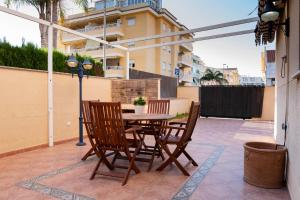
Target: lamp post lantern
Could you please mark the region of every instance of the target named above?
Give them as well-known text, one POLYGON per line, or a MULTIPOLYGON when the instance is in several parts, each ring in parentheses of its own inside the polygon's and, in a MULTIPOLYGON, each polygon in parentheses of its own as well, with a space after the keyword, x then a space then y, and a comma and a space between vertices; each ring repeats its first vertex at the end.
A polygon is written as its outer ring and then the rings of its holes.
POLYGON ((84 76, 84 72, 88 70, 91 70, 93 66, 91 62, 87 59, 85 59, 83 63, 77 61, 77 60, 73 54, 72 54, 66 62, 67 62, 67 65, 71 68, 72 74, 72 78, 75 71, 76 72, 78 76, 79 80, 79 104, 80 102, 79 109, 79 140, 77 144, 75 145, 79 146, 83 146, 86 145, 84 141, 83 140, 83 124, 82 97, 82 80, 84 76))

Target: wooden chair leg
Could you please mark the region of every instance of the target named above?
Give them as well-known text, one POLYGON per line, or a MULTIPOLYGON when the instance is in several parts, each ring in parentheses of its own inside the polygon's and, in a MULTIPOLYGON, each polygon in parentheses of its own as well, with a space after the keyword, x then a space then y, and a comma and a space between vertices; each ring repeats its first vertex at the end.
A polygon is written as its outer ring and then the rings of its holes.
POLYGON ((135 160, 136 156, 139 151, 139 148, 137 148, 134 153, 132 157, 131 157, 130 153, 126 151, 125 154, 126 154, 128 159, 130 163, 129 162, 128 170, 125 177, 124 178, 122 185, 123 186, 127 183, 131 170, 134 170, 136 174, 140 173, 140 171, 136 165, 135 164, 135 160))
POLYGON ((101 157, 94 170, 90 178, 90 180, 93 180, 95 176, 96 175, 102 161, 103 161, 103 157, 101 157))
POLYGON ((101 151, 99 151, 100 155, 101 155, 101 159, 107 167, 111 170, 115 169, 114 168, 112 164, 108 161, 105 155, 105 152, 101 151))
POLYGON ((172 154, 171 151, 170 152, 169 148, 165 147, 168 145, 162 145, 162 147, 169 156, 169 159, 162 164, 158 169, 157 167, 157 171, 161 171, 162 170, 167 166, 173 162, 176 164, 176 165, 181 171, 184 175, 189 176, 190 176, 190 175, 179 162, 177 159, 179 156, 184 150, 175 149, 175 150, 172 154))
POLYGON ((92 155, 95 155, 93 153, 94 151, 92 147, 84 156, 81 160, 84 161, 89 157, 92 155))
POLYGON ((120 154, 117 150, 115 153, 115 155, 113 159, 111 164, 114 166, 116 160, 120 154))
POLYGON ((198 166, 198 165, 190 155, 184 150, 183 153, 192 163, 194 166, 198 166))
POLYGON ((148 168, 147 172, 148 171, 149 172, 151 170, 155 156, 157 149, 158 151, 158 146, 159 146, 157 142, 155 142, 155 144, 151 157, 150 162, 148 168))

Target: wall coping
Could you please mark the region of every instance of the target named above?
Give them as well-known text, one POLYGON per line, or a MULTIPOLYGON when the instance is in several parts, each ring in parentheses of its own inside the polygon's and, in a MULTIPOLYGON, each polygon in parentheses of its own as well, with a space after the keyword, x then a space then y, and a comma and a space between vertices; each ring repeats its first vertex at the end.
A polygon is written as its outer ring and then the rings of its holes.
MULTIPOLYGON (((5 66, 1 66, 0 64, 0 69, 14 70, 19 71, 25 71, 29 72, 42 73, 48 74, 48 71, 35 69, 22 68, 18 67, 5 66)), ((53 72, 53 74, 60 75, 67 75, 67 76, 71 75, 71 73, 57 72, 53 72)), ((109 79, 102 77, 89 75, 89 78, 95 78, 99 79, 112 80, 110 79, 109 79)))

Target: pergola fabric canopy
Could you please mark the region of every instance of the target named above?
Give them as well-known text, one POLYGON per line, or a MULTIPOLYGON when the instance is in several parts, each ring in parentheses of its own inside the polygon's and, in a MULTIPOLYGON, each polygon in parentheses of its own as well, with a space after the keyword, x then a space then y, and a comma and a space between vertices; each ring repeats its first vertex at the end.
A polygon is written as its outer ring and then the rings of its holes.
MULTIPOLYGON (((274 41, 276 32, 278 28, 278 23, 279 23, 278 19, 276 22, 264 22, 260 19, 257 23, 255 30, 255 41, 256 45, 264 45, 268 43, 268 42, 270 43, 274 41)), ((266 4, 267 0, 259 0, 258 7, 258 15, 260 18, 262 14, 266 4)))

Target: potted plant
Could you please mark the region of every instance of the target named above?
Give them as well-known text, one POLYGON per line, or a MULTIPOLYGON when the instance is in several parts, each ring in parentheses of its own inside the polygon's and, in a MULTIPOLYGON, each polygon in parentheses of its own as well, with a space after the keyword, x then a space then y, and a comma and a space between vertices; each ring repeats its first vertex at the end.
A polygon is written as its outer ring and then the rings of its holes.
POLYGON ((143 97, 138 97, 138 98, 134 100, 135 112, 135 114, 143 114, 145 110, 146 101, 145 100, 143 97))

